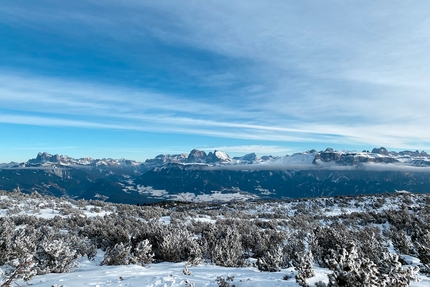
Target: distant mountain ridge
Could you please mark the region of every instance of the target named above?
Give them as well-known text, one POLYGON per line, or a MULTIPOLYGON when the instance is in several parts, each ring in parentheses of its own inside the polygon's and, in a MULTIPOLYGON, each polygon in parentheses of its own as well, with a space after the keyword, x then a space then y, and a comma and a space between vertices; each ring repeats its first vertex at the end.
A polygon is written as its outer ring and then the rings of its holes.
POLYGON ((27 162, 20 164, 20 167, 33 166, 40 166, 52 164, 56 164, 65 166, 78 165, 103 166, 107 166, 134 165, 138 165, 139 163, 133 160, 104 158, 105 159, 93 159, 89 157, 79 158, 81 159, 76 159, 69 157, 65 155, 59 155, 57 154, 53 155, 46 152, 39 152, 36 158, 28 160, 27 162))
POLYGON ((397 190, 406 190, 414 192, 430 192, 430 155, 423 151, 411 151, 393 152, 381 147, 368 151, 338 151, 328 148, 323 151, 311 150, 284 156, 258 156, 254 153, 232 158, 226 153, 218 150, 209 153, 195 149, 188 153, 170 155, 162 154, 142 162, 132 160, 107 158, 95 159, 88 157, 76 159, 63 155, 54 155, 44 152, 23 163, 0 164, 0 189, 10 190, 17 189, 27 193, 36 191, 42 194, 74 198, 95 199, 123 203, 148 203, 165 200, 202 201, 220 201, 313 196, 393 192, 397 190))
POLYGON ((46 152, 39 152, 35 158, 31 159, 26 162, 20 163, 13 162, 8 164, 1 164, 0 168, 18 168, 33 167, 54 166, 61 167, 80 166, 133 167, 138 167, 144 171, 171 163, 184 164, 230 165, 279 163, 280 164, 317 164, 331 162, 341 165, 352 165, 362 163, 396 163, 414 166, 430 166, 430 155, 424 151, 400 151, 402 152, 389 151, 383 147, 375 148, 370 152, 366 151, 359 152, 355 151, 336 151, 331 148, 321 151, 311 150, 281 157, 279 156, 265 156, 259 157, 254 153, 250 153, 240 157, 235 157, 231 158, 228 154, 222 151, 216 150, 207 154, 205 151, 194 149, 189 153, 175 154, 161 154, 152 159, 148 159, 142 163, 134 160, 105 158, 101 159, 95 159, 87 157, 76 159, 63 155, 53 155, 46 152))

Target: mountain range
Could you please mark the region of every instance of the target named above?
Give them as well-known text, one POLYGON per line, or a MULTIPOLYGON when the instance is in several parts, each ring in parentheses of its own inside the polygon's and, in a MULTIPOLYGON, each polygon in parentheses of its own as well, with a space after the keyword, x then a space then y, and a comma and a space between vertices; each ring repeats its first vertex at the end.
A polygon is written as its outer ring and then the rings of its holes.
POLYGON ((367 151, 338 151, 328 148, 323 151, 312 150, 285 156, 258 156, 254 153, 232 158, 224 152, 216 150, 208 153, 195 149, 188 153, 169 155, 162 154, 144 162, 122 159, 93 159, 88 157, 76 159, 63 155, 53 155, 45 152, 37 154, 36 158, 20 163, 15 162, 0 164, 0 189, 9 190, 17 189, 26 193, 37 192, 41 194, 78 199, 93 199, 121 203, 151 203, 168 200, 189 201, 224 201, 346 195, 393 192, 403 190, 414 192, 430 192, 430 155, 423 151, 411 151, 393 152, 382 147, 367 151))

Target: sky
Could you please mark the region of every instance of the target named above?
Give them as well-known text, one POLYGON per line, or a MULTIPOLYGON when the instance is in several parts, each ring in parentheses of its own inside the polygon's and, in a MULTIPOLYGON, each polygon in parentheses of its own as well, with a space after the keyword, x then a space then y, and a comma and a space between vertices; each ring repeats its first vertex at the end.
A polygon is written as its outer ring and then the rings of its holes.
POLYGON ((265 1, 183 0, 179 1, 111 0, 100 1, 86 0, 62 1, 0 0, 0 162, 23 161, 34 158, 39 151, 76 157, 146 159, 164 153, 172 154, 187 153, 194 148, 207 151, 222 150, 233 156, 254 152, 260 155, 284 155, 311 149, 322 150, 328 147, 344 150, 368 150, 382 146, 390 150, 424 150, 430 152, 430 1, 315 1, 271 0, 265 1))

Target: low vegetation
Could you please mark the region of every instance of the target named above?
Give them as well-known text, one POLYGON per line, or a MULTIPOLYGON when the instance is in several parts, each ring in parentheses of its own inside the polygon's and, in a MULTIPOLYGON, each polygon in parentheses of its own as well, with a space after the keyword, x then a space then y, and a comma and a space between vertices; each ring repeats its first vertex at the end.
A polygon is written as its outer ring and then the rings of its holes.
MULTIPOLYGON (((327 282, 317 282, 315 286, 407 286, 430 272, 430 196, 426 194, 399 193, 368 196, 323 198, 277 201, 206 204, 172 202, 148 206, 114 204, 97 201, 72 200, 41 196, 36 193, 29 195, 16 192, 0 192, 0 265, 3 265, 4 274, 3 286, 8 286, 16 277, 28 280, 35 275, 68 272, 74 267, 78 258, 85 256, 91 259, 97 254, 97 250, 105 251, 102 265, 120 265, 135 264, 144 266, 151 263, 164 262, 187 262, 188 267, 205 262, 227 267, 254 266, 264 272, 277 272, 290 267, 296 270, 295 280, 301 286, 309 286, 308 279, 314 276, 314 266, 331 269, 327 282), (419 259, 412 263, 411 258, 419 259)), ((229 286, 233 280, 218 278, 219 286, 229 286)))

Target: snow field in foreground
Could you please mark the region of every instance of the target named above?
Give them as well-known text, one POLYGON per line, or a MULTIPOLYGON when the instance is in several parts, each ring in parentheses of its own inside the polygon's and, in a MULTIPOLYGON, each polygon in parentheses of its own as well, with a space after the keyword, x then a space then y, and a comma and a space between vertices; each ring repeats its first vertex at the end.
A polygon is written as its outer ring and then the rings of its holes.
MULTIPOLYGON (((261 272, 256 268, 252 267, 244 268, 230 268, 217 266, 209 264, 201 264, 197 266, 187 266, 192 274, 189 276, 183 274, 183 269, 185 262, 179 263, 169 263, 165 262, 156 264, 150 264, 145 267, 133 265, 111 266, 99 266, 100 262, 103 258, 103 252, 99 251, 95 261, 90 261, 85 258, 79 259, 79 267, 69 273, 55 274, 50 274, 34 277, 28 282, 35 287, 47 287, 56 286, 79 287, 83 286, 102 287, 130 286, 135 287, 185 287, 187 281, 194 284, 197 287, 202 286, 219 287, 215 280, 219 276, 225 279, 229 276, 234 276, 233 282, 229 281, 230 285, 234 285, 237 287, 275 287, 280 286, 295 287, 299 286, 295 281, 294 277, 297 272, 292 268, 284 269, 279 272, 261 272), (291 277, 287 280, 283 279, 285 275, 291 277)), ((315 267, 314 268, 316 275, 308 280, 309 285, 313 286, 315 282, 322 281, 328 283, 327 276, 331 270, 315 267)), ((411 283, 410 287, 426 287, 430 286, 430 278, 421 275, 421 281, 411 283)), ((17 283, 22 286, 27 285, 20 280, 17 283)))

